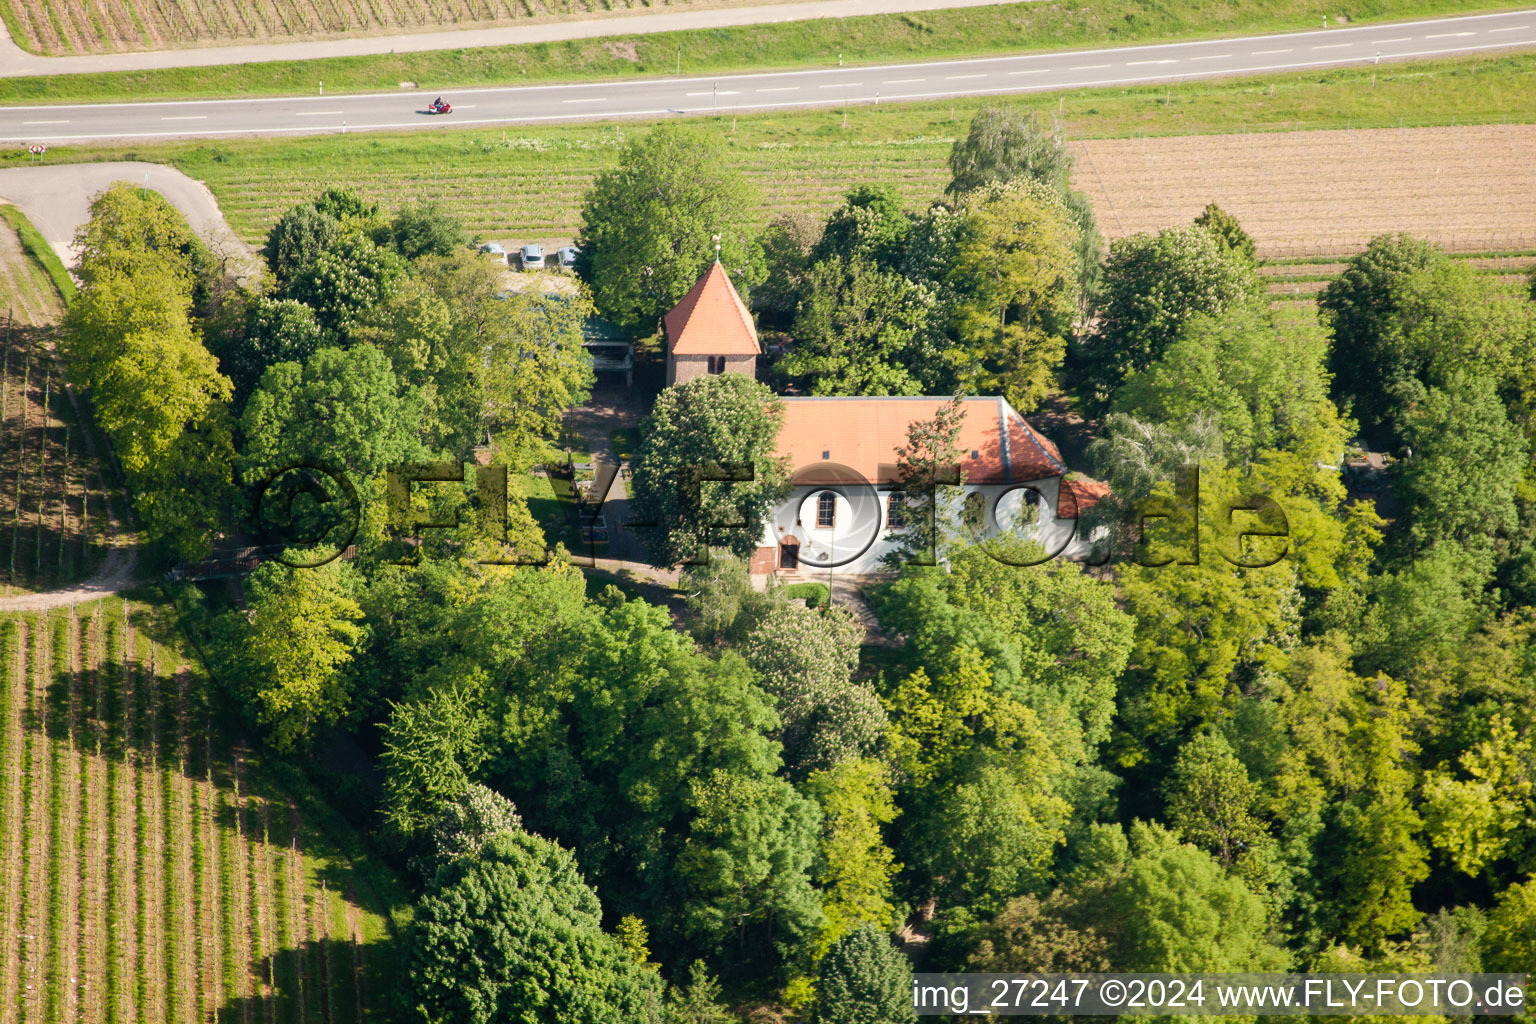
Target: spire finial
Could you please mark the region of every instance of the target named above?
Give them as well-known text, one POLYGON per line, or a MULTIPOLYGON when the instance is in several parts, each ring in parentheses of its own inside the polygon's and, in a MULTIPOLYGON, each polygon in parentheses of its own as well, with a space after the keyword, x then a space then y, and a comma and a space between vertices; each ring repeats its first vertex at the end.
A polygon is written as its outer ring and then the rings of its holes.
POLYGON ((717 233, 713 235, 713 239, 716 252, 716 261, 719 262, 721 246, 721 235, 717 233))

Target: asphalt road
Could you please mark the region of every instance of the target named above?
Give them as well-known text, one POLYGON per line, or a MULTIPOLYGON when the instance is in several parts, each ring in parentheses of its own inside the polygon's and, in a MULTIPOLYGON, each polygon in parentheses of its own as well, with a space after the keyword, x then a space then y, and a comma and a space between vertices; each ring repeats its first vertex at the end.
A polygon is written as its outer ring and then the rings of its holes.
POLYGON ((1518 12, 1340 28, 1277 35, 1005 57, 709 77, 666 78, 528 87, 471 89, 447 93, 455 113, 436 117, 423 112, 432 97, 419 92, 298 98, 44 106, 0 108, 0 142, 25 143, 165 137, 300 134, 612 118, 687 115, 871 103, 1159 82, 1451 55, 1536 46, 1536 9, 1518 12))

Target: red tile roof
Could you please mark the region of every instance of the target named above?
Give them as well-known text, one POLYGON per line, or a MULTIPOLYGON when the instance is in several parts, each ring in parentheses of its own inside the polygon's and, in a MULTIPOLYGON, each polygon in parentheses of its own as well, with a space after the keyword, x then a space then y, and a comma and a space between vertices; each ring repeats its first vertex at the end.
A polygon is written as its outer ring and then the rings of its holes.
MULTIPOLYGON (((1075 511, 1066 507, 1062 508, 1060 514, 1068 518, 1082 515, 1110 493, 1111 489, 1107 483, 1085 477, 1078 476, 1066 482, 1066 486, 1075 502, 1075 511)), ((1065 500, 1058 502, 1065 506, 1065 500)))
POLYGON ((677 355, 759 355, 761 351, 753 319, 721 264, 717 260, 675 307, 662 318, 671 353, 677 355))
MULTIPOLYGON (((879 397, 867 398, 807 397, 784 399, 785 414, 776 453, 788 457, 788 472, 811 469, 824 463, 836 463, 853 469, 861 478, 878 484, 895 480, 896 449, 906 444, 909 424, 930 418, 951 399, 940 397, 879 397)), ((979 397, 962 399, 963 418, 958 439, 965 481, 973 483, 1019 483, 1059 476, 1067 471, 1055 446, 1037 432, 1001 397, 979 397)))

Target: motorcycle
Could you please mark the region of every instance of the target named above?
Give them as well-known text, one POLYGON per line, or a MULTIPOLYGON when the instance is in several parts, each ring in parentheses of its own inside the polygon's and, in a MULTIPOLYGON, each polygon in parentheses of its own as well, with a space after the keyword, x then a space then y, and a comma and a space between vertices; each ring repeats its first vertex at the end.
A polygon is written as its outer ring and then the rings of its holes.
POLYGON ((452 112, 452 104, 444 101, 435 101, 427 107, 426 112, 433 115, 442 114, 448 114, 452 112))

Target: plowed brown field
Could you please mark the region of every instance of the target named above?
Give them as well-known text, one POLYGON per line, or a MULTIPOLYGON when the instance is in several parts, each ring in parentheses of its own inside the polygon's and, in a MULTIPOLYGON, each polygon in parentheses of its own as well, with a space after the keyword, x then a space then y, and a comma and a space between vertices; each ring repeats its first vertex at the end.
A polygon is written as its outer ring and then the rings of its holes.
POLYGON ((1536 240, 1536 125, 1488 125, 1459 127, 1310 132, 1079 141, 1074 146, 1079 158, 1074 182, 1093 198, 1101 229, 1110 239, 1192 220, 1209 201, 1232 213, 1255 239, 1261 257, 1353 255, 1378 233, 1404 231, 1432 240, 1453 251, 1531 250, 1536 240))

